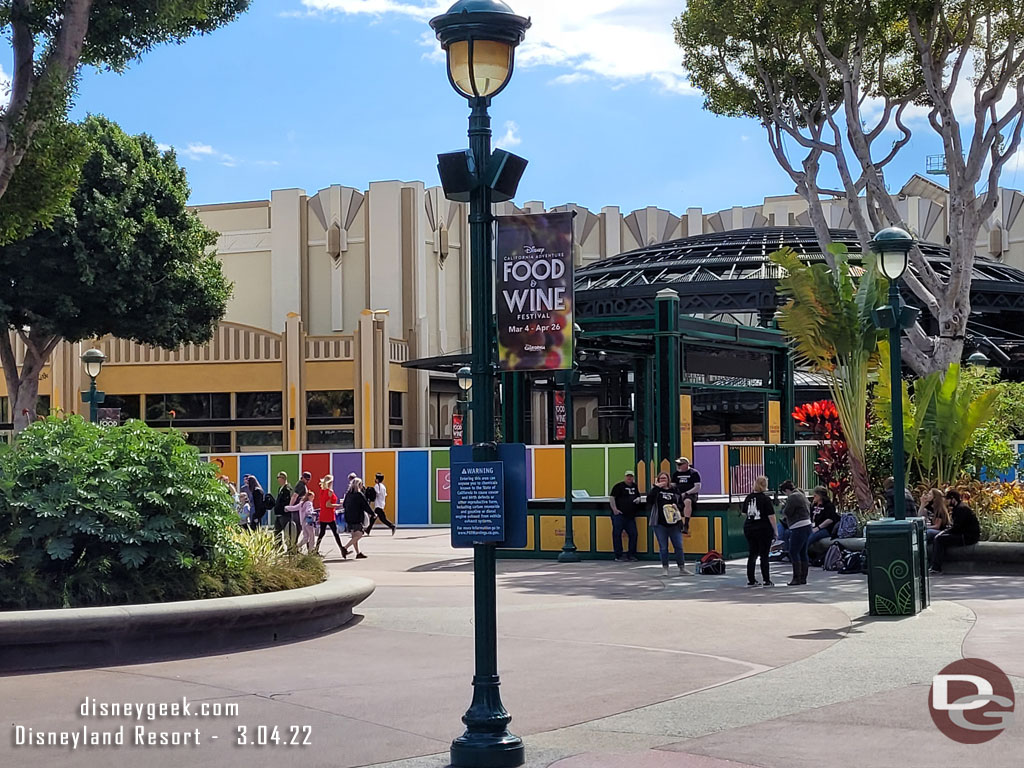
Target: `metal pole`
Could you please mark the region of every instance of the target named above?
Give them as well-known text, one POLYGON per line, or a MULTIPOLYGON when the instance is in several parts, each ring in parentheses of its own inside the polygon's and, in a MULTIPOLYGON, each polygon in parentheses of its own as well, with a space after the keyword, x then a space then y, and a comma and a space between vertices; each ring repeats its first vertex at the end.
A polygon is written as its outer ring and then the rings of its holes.
POLYGON ((570 369, 565 371, 565 384, 566 434, 564 443, 565 477, 565 527, 564 542, 562 550, 558 557, 558 561, 563 563, 580 562, 580 558, 574 540, 572 487, 573 483, 572 450, 574 438, 574 411, 572 397, 572 391, 574 371, 570 369))
POLYGON ((90 377, 91 380, 89 393, 90 413, 90 422, 96 424, 98 420, 97 389, 95 377, 90 377))
POLYGON ((891 280, 889 286, 889 303, 892 308, 894 321, 890 333, 890 367, 892 414, 893 446, 894 516, 896 520, 904 520, 906 516, 905 486, 906 480, 904 445, 902 386, 901 333, 901 300, 898 280, 891 280))
MULTIPOLYGON (((475 660, 474 691, 471 705, 462 719, 466 727, 465 733, 453 741, 450 751, 451 764, 457 768, 512 768, 524 762, 523 740, 507 731, 511 718, 501 702, 497 663, 496 597, 496 547, 491 544, 477 544, 474 548, 474 604, 475 660)), ((492 362, 493 321, 492 232, 491 191, 484 183, 478 183, 470 199, 472 358, 472 442, 476 445, 493 443, 495 434, 494 413, 494 372, 492 362)), ((491 129, 487 98, 470 99, 471 111, 469 130, 470 145, 479 179, 491 155, 491 129)))

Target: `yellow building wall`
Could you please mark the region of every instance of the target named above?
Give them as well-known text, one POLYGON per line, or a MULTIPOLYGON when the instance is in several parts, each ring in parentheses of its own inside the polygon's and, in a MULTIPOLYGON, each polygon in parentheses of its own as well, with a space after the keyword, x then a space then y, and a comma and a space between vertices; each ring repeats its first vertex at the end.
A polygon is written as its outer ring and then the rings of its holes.
POLYGON ((390 365, 390 391, 407 393, 409 390, 409 370, 396 363, 390 365))
POLYGON ((334 362, 307 362, 305 366, 305 387, 307 391, 342 390, 355 388, 354 378, 355 374, 354 361, 336 361, 334 362))
POLYGON ((98 387, 109 394, 136 394, 279 391, 283 388, 283 367, 281 363, 206 363, 202 364, 105 366, 97 380, 98 387))
POLYGON ((270 227, 270 206, 269 201, 260 201, 253 203, 246 203, 200 206, 195 209, 203 223, 208 227, 218 232, 228 233, 266 229, 270 227))

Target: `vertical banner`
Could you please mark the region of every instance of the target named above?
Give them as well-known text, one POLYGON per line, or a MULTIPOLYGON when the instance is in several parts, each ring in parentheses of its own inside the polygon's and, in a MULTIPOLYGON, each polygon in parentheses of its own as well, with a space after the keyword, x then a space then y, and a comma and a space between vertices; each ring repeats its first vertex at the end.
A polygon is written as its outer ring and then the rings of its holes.
POLYGON ((457 412, 452 414, 452 444, 461 446, 463 443, 463 415, 457 412))
POLYGON ((777 400, 770 400, 767 402, 768 412, 768 433, 766 442, 769 444, 781 444, 781 403, 777 400))
POLYGON ((497 217, 496 258, 496 308, 500 371, 558 370, 571 368, 573 357, 573 212, 506 216, 497 217))
POLYGON ((556 442, 565 442, 567 431, 567 414, 565 400, 565 394, 562 390, 553 392, 554 400, 554 438, 556 442))

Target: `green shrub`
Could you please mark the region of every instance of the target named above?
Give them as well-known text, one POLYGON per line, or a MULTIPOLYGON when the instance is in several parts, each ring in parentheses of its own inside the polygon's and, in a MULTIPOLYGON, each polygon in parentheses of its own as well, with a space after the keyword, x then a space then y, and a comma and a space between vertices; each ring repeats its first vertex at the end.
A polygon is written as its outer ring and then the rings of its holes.
POLYGON ((323 580, 323 568, 291 557, 276 563, 258 558, 238 532, 238 520, 230 493, 216 478, 215 466, 201 460, 196 449, 186 444, 180 433, 157 431, 136 420, 114 429, 95 426, 76 416, 39 421, 20 434, 14 446, 0 448, 0 609, 26 609, 155 602, 269 591, 323 580))

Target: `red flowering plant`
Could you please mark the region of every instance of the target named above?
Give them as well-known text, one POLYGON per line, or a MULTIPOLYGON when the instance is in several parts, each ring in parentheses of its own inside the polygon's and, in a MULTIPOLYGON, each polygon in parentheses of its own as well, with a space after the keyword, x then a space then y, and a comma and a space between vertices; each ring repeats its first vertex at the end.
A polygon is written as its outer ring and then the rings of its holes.
POLYGON ((803 405, 794 409, 792 416, 799 427, 810 432, 818 443, 817 459, 813 465, 822 485, 828 488, 838 508, 845 508, 851 505, 853 501, 849 452, 835 403, 830 400, 822 400, 803 405))

